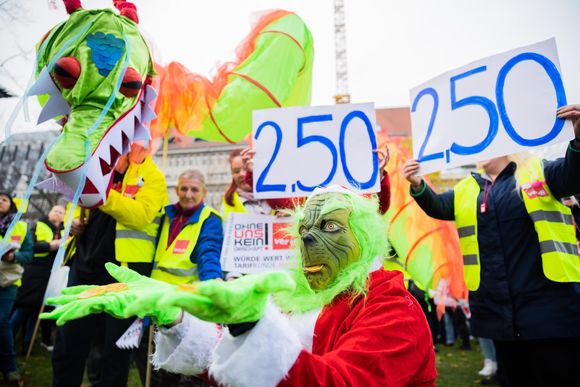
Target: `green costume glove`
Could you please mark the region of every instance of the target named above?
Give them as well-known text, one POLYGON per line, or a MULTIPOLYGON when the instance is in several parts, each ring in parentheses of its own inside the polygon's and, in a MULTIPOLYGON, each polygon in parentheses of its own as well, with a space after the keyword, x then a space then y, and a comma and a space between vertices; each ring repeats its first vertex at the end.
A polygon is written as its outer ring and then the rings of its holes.
POLYGON ((223 324, 231 324, 256 321, 260 319, 264 312, 270 294, 283 291, 292 291, 295 287, 295 283, 288 273, 281 272, 271 272, 241 277, 233 281, 224 282, 220 281, 209 281, 201 282, 195 287, 188 289, 181 287, 164 295, 158 303, 158 309, 178 307, 203 320, 223 324))
POLYGON ((108 262, 105 266, 111 276, 120 282, 104 286, 84 285, 63 289, 62 296, 48 299, 47 304, 62 306, 49 313, 40 314, 42 319, 56 319, 57 325, 62 326, 68 321, 81 318, 92 314, 104 312, 118 318, 127 318, 132 316, 143 317, 150 316, 156 325, 167 325, 177 320, 181 312, 180 308, 172 307, 164 308, 160 310, 156 305, 161 296, 169 292, 173 292, 176 286, 172 285, 143 276, 132 270, 108 262))

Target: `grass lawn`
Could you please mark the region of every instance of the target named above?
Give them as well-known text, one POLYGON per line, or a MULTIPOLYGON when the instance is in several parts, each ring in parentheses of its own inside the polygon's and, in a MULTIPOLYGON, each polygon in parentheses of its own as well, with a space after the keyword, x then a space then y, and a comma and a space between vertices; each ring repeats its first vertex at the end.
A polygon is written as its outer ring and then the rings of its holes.
MULTIPOLYGON (((479 385, 481 380, 477 373, 482 368, 482 356, 476 341, 472 341, 473 350, 469 351, 460 350, 458 342, 455 347, 446 347, 442 345, 437 345, 437 356, 436 363, 438 374, 437 386, 461 387, 466 386, 479 385)), ((50 360, 50 354, 40 346, 36 345, 33 351, 33 355, 25 365, 24 361, 24 357, 19 357, 18 361, 20 369, 25 381, 24 386, 31 387, 41 387, 50 386, 52 374, 50 360)), ((132 368, 130 375, 128 387, 139 387, 141 384, 136 369, 132 368)), ((82 385, 88 387, 88 383, 82 385)))

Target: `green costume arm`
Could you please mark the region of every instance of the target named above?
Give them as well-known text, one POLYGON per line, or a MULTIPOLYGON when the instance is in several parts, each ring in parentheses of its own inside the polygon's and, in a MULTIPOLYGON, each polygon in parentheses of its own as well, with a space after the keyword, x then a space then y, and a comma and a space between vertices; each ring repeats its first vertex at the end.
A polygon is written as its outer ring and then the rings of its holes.
POLYGON ((282 272, 271 272, 241 277, 233 281, 224 282, 215 280, 200 282, 198 287, 189 291, 176 290, 165 294, 158 304, 159 309, 179 307, 194 316, 203 320, 217 323, 228 324, 257 321, 262 317, 270 294, 286 291, 292 291, 296 286, 289 274, 282 272))
POLYGON ((82 318, 91 314, 104 312, 118 318, 127 318, 132 316, 143 317, 150 316, 157 325, 167 325, 177 320, 181 312, 180 308, 168 307, 159 310, 156 305, 161 296, 169 292, 174 292, 176 287, 141 275, 132 270, 107 263, 106 268, 113 278, 121 283, 103 286, 84 285, 67 288, 62 291, 62 296, 48 299, 47 303, 53 305, 63 305, 49 313, 40 314, 42 319, 57 319, 57 325, 61 326, 71 320, 82 318))

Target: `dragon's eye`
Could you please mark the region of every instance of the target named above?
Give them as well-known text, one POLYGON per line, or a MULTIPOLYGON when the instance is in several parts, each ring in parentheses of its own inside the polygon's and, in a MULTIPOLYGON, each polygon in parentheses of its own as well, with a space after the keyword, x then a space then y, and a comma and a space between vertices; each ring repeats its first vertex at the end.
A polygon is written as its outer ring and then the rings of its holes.
POLYGON ((128 67, 125 72, 120 89, 120 92, 127 97, 131 98, 138 94, 142 87, 142 79, 140 74, 132 67, 128 67))
POLYGON ((70 89, 74 87, 80 75, 81 71, 81 66, 79 61, 76 58, 68 56, 70 57, 62 57, 55 63, 53 73, 56 80, 62 88, 66 89, 70 89))
POLYGON ((333 232, 338 231, 340 228, 338 224, 336 222, 332 221, 328 221, 324 224, 323 229, 324 231, 333 232))

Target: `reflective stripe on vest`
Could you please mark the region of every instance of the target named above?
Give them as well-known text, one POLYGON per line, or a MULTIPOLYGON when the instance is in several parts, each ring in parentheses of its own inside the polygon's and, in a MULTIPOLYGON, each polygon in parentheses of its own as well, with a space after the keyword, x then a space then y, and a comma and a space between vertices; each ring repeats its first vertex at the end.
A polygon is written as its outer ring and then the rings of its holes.
POLYGON ((153 222, 148 225, 141 231, 128 228, 117 222, 116 228, 115 251, 117 261, 122 262, 152 262, 155 254, 155 246, 158 229, 163 213, 159 212, 156 216, 153 222))
MULTIPOLYGON (((543 165, 539 158, 531 162, 528 168, 518 168, 516 175, 520 187, 526 210, 534 224, 540 247, 544 275, 549 279, 556 282, 580 282, 580 259, 576 245, 575 232, 570 209, 564 205, 552 195, 544 180, 543 165), (537 195, 528 193, 532 183, 541 194, 537 195)), ((481 190, 476 180, 471 176, 457 183, 454 190, 455 217, 459 235, 464 264, 464 274, 467 286, 470 291, 478 290, 480 281, 480 274, 479 251, 477 237, 477 198, 481 190)))
POLYGON ((454 207, 456 224, 459 236, 460 247, 463 257, 465 281, 469 290, 472 291, 479 289, 480 277, 479 250, 477 236, 477 198, 480 192, 480 187, 476 180, 471 176, 460 181, 454 188, 454 207))
POLYGON ((151 276, 151 278, 177 285, 198 281, 197 265, 191 262, 190 258, 199 237, 202 225, 212 213, 222 218, 216 210, 207 206, 203 206, 198 222, 191 224, 187 224, 179 233, 169 246, 167 246, 170 222, 167 216, 164 218, 156 252, 153 270, 151 276))
MULTIPOLYGON (((54 235, 53 231, 51 227, 45 223, 41 221, 36 223, 35 236, 36 242, 43 242, 50 243, 54 239, 54 235)), ((46 252, 38 253, 33 254, 35 258, 40 258, 47 257, 50 253, 50 251, 46 252)), ((64 230, 60 230, 60 237, 62 237, 64 230)))
POLYGON ((557 282, 580 282, 580 259, 577 249, 575 231, 570 208, 563 204, 553 196, 545 182, 542 159, 535 159, 528 169, 517 172, 518 181, 522 189, 522 196, 528 213, 533 221, 540 245, 543 272, 548 279, 557 282))

